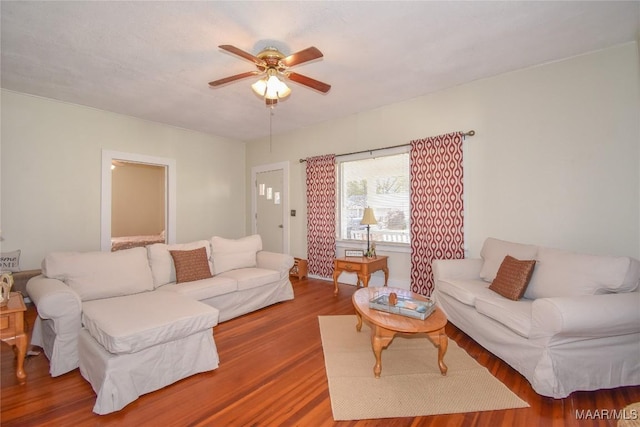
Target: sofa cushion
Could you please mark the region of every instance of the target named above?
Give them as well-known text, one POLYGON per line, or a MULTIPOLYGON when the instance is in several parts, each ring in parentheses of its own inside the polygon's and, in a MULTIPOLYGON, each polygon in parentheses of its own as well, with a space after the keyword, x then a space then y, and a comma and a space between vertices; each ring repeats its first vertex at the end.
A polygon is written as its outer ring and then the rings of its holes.
POLYGON ((494 293, 491 295, 484 295, 476 297, 475 305, 477 312, 491 318, 496 321, 502 324, 524 338, 528 338, 531 330, 532 308, 533 301, 524 299, 516 301, 504 298, 494 293))
POLYGON ((220 275, 222 277, 231 278, 237 280, 239 291, 255 288, 279 281, 279 273, 273 270, 258 268, 244 268, 242 269, 237 269, 225 272, 220 275))
POLYGON ((436 286, 438 291, 446 294, 454 298, 463 304, 474 307, 477 295, 494 294, 494 292, 489 289, 489 285, 487 282, 480 280, 453 280, 448 279, 437 281, 436 286))
POLYGON ((631 258, 581 254, 549 248, 540 248, 538 252, 536 270, 524 295, 530 299, 552 297, 594 295, 612 292, 625 292, 635 289, 636 285, 632 284, 633 280, 627 279, 627 273, 631 265, 631 258))
POLYGON ((489 287, 493 291, 506 298, 517 301, 524 295, 526 288, 531 278, 536 262, 535 260, 519 260, 508 255, 504 259, 499 269, 495 278, 489 287))
POLYGON ((115 354, 136 352, 155 345, 172 341, 215 326, 218 321, 219 311, 215 308, 176 293, 152 291, 134 295, 83 302, 82 322, 93 338, 111 353, 115 354))
POLYGON ((167 284, 157 288, 157 291, 169 291, 184 295, 196 300, 201 301, 218 296, 238 291, 238 281, 232 278, 227 278, 219 276, 211 277, 213 278, 177 284, 173 283, 167 284))
POLYGON ((492 282, 495 278, 499 268, 506 255, 509 255, 517 259, 524 260, 536 259, 538 246, 510 242, 492 238, 487 238, 484 243, 480 253, 483 263, 479 276, 488 282, 492 282))
POLYGON ((134 248, 114 252, 54 252, 47 255, 42 263, 42 271, 45 276, 63 281, 78 294, 82 301, 114 297, 133 294, 153 290, 153 280, 147 257, 146 248, 134 248))
POLYGON ((173 259, 176 272, 176 282, 181 283, 195 281, 203 279, 207 279, 212 277, 207 254, 205 246, 200 248, 191 250, 171 250, 169 251, 173 259))
POLYGON ((257 266, 256 253, 262 249, 262 243, 260 235, 257 234, 238 239, 228 239, 216 236, 212 237, 211 242, 212 253, 211 258, 213 262, 213 270, 215 275, 236 269, 253 267, 257 266))
POLYGON ((205 247, 207 251, 207 256, 210 260, 211 252, 209 241, 205 240, 198 241, 182 244, 167 244, 159 243, 147 246, 148 257, 153 277, 153 282, 155 287, 161 286, 170 283, 176 282, 176 275, 174 263, 170 253, 171 250, 190 250, 197 249, 201 247, 205 247))
POLYGON ((630 264, 626 275, 622 285, 617 292, 630 291, 635 291, 640 285, 640 261, 634 258, 629 258, 630 264))

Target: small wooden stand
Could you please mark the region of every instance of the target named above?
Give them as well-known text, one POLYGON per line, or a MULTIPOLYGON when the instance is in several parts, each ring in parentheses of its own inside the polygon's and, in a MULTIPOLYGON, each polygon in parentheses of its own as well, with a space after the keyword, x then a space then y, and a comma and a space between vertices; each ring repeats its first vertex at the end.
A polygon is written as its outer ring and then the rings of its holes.
POLYGON ((298 278, 299 280, 305 277, 307 277, 307 268, 308 264, 306 259, 296 258, 294 258, 294 265, 290 270, 290 276, 294 276, 298 278))
POLYGON ((338 278, 343 271, 346 272, 356 273, 358 278, 356 285, 357 287, 361 283, 366 289, 372 273, 381 269, 384 273, 384 286, 387 286, 389 274, 389 271, 387 265, 387 256, 377 256, 376 258, 358 257, 351 257, 335 258, 334 263, 333 281, 334 283, 334 295, 338 296, 338 278))
POLYGON ((12 292, 7 306, 0 308, 0 339, 4 342, 14 347, 17 361, 16 375, 20 383, 26 382, 26 374, 24 370, 24 361, 27 350, 27 342, 28 340, 24 316, 26 311, 26 307, 23 300, 22 294, 16 292, 12 292))

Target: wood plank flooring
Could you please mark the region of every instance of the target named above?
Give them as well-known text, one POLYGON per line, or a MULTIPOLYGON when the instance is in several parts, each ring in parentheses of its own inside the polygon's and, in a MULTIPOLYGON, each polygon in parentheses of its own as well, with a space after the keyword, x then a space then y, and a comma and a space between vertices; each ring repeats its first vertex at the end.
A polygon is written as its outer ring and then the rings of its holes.
MULTIPOLYGON (((576 392, 567 398, 557 400, 537 395, 523 377, 503 362, 485 350, 450 323, 446 329, 448 335, 489 371, 529 404, 530 408, 410 418, 333 422, 317 316, 323 315, 355 314, 350 299, 355 287, 340 284, 340 295, 334 298, 332 282, 304 279, 300 281, 293 279, 296 298, 220 324, 213 329, 221 361, 220 367, 214 371, 193 376, 163 389, 143 396, 119 412, 103 416, 92 413, 96 395, 77 369, 58 378, 51 378, 48 373, 48 359, 42 354, 28 358, 24 366, 28 376, 26 384, 20 386, 15 377, 15 359, 9 346, 3 344, 1 350, 0 423, 3 427, 20 426, 250 426, 453 426, 616 426, 618 421, 611 419, 576 420, 576 411, 619 410, 631 403, 640 401, 640 386, 590 392, 576 392)), ((27 314, 29 324, 33 325, 35 310, 31 304, 27 314)))

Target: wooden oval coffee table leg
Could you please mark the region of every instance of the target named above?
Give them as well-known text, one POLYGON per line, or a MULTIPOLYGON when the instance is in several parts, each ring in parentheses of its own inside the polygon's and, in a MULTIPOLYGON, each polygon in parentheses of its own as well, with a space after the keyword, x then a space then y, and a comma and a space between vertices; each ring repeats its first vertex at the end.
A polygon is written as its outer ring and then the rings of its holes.
POLYGON ((380 378, 382 368, 381 359, 381 354, 383 349, 387 347, 391 342, 395 336, 396 332, 377 326, 372 326, 371 337, 372 347, 376 361, 374 368, 374 374, 375 378, 380 378))
POLYGON ((362 325, 362 317, 360 313, 356 310, 356 314, 357 320, 356 329, 359 333, 361 331, 362 325))
POLYGON ((438 363, 441 373, 443 376, 447 374, 448 368, 444 362, 444 356, 446 353, 448 346, 448 338, 445 333, 444 328, 441 329, 427 334, 428 335, 433 344, 438 348, 438 363))
POLYGON ((439 365, 442 375, 446 375, 448 368, 444 362, 444 356, 446 353, 448 346, 448 338, 444 331, 445 330, 441 330, 440 337, 439 341, 440 341, 438 352, 438 361, 439 365))

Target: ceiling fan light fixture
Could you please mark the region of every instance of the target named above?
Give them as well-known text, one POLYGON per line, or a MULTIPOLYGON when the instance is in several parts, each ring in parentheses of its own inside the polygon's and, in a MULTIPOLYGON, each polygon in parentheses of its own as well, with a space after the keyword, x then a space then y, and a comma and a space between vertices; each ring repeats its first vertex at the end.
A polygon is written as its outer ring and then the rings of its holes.
POLYGON ((271 99, 282 99, 288 97, 291 93, 291 89, 281 80, 277 76, 273 75, 268 78, 267 83, 267 91, 265 97, 271 99))
POLYGON ((259 80, 251 85, 252 89, 257 95, 266 99, 276 100, 285 98, 291 94, 291 89, 282 81, 277 77, 275 69, 269 69, 267 77, 259 80))
POLYGON ((265 78, 266 79, 261 79, 252 84, 251 87, 252 89, 258 96, 263 97, 266 95, 267 89, 267 79, 265 78))

